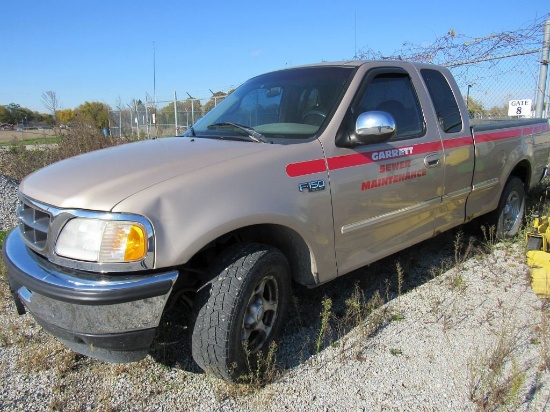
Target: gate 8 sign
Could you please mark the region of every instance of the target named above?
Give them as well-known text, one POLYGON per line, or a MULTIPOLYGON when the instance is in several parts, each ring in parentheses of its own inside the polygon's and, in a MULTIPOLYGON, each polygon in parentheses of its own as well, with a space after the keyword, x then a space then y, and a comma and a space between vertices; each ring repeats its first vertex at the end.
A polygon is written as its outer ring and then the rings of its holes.
POLYGON ((531 117, 532 107, 532 99, 520 99, 516 100, 509 100, 508 116, 531 117))

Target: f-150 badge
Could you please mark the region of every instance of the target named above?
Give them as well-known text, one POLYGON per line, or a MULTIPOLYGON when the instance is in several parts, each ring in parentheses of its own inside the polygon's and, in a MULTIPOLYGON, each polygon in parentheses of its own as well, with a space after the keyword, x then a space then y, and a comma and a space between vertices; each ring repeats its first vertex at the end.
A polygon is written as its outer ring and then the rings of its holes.
POLYGON ((311 192, 325 190, 326 185, 324 180, 314 180, 316 181, 304 182, 300 183, 299 186, 299 191, 302 192, 306 191, 311 192))

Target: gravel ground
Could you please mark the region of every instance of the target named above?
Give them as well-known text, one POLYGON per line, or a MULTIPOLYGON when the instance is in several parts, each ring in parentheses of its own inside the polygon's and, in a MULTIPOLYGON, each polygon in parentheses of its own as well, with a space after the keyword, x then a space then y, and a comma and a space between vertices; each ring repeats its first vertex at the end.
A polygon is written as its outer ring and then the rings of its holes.
MULTIPOLYGON (((203 374, 190 359, 186 325, 168 317, 147 359, 131 364, 108 364, 77 355, 43 332, 30 316, 17 316, 4 277, 0 277, 0 410, 35 411, 49 410, 276 411, 343 410, 386 411, 459 411, 494 410, 542 411, 550 408, 550 356, 549 309, 531 290, 521 244, 489 244, 475 240, 476 247, 483 243, 485 252, 477 251, 465 259, 455 258, 455 243, 462 232, 451 232, 421 244, 313 290, 296 289, 290 318, 277 351, 277 366, 270 384, 228 384, 203 374), (357 290, 366 303, 380 294, 387 303, 368 315, 356 315, 350 321, 349 300, 357 290), (326 297, 332 299, 331 317, 326 334, 320 335, 321 303, 326 297), (397 277, 396 263, 402 268, 403 277, 397 277)), ((0 175, 0 229, 4 230, 15 224, 14 213, 16 203, 14 182, 0 175)), ((462 249, 466 249, 467 241, 461 241, 462 249)))
POLYGON ((0 230, 7 230, 17 225, 16 215, 16 211, 18 203, 17 192, 17 183, 9 177, 0 174, 0 230))

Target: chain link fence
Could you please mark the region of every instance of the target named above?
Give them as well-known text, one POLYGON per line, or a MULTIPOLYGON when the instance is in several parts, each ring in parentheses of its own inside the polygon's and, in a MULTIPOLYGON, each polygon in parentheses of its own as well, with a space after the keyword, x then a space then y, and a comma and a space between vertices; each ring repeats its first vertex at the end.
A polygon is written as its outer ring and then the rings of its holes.
POLYGON ((152 138, 181 135, 192 125, 225 98, 227 94, 218 93, 217 95, 207 98, 198 98, 190 97, 184 100, 179 100, 175 94, 173 101, 152 101, 146 100, 144 104, 141 100, 135 101, 125 107, 119 107, 115 110, 110 111, 109 125, 110 133, 116 136, 137 136, 141 138, 152 138))
MULTIPOLYGON (((467 106, 471 118, 504 119, 512 117, 534 117, 536 97, 539 86, 539 75, 541 67, 541 50, 527 50, 516 54, 483 60, 476 60, 450 65, 449 67, 459 86, 467 106), (518 101, 524 103, 521 108, 513 106, 513 116, 509 115, 512 100, 514 106, 518 101)), ((542 117, 549 117, 545 111, 542 117)))

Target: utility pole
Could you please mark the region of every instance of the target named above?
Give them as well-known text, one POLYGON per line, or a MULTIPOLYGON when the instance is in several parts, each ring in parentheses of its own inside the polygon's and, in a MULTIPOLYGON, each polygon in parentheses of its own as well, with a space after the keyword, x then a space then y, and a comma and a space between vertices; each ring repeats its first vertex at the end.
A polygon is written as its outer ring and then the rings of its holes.
POLYGON ((546 89, 546 85, 548 70, 549 59, 550 41, 550 18, 546 22, 545 27, 542 54, 540 71, 539 80, 539 86, 537 92, 535 117, 542 118, 544 109, 544 105, 546 89))
POLYGON ((153 108, 151 116, 153 125, 150 127, 154 126, 155 130, 155 138, 159 137, 158 136, 158 128, 156 122, 156 112, 157 108, 156 91, 156 58, 155 41, 153 41, 153 90, 154 94, 153 99, 153 108))
POLYGON ((154 101, 154 105, 156 109, 156 107, 156 63, 156 58, 155 45, 155 41, 153 41, 153 79, 154 101))

